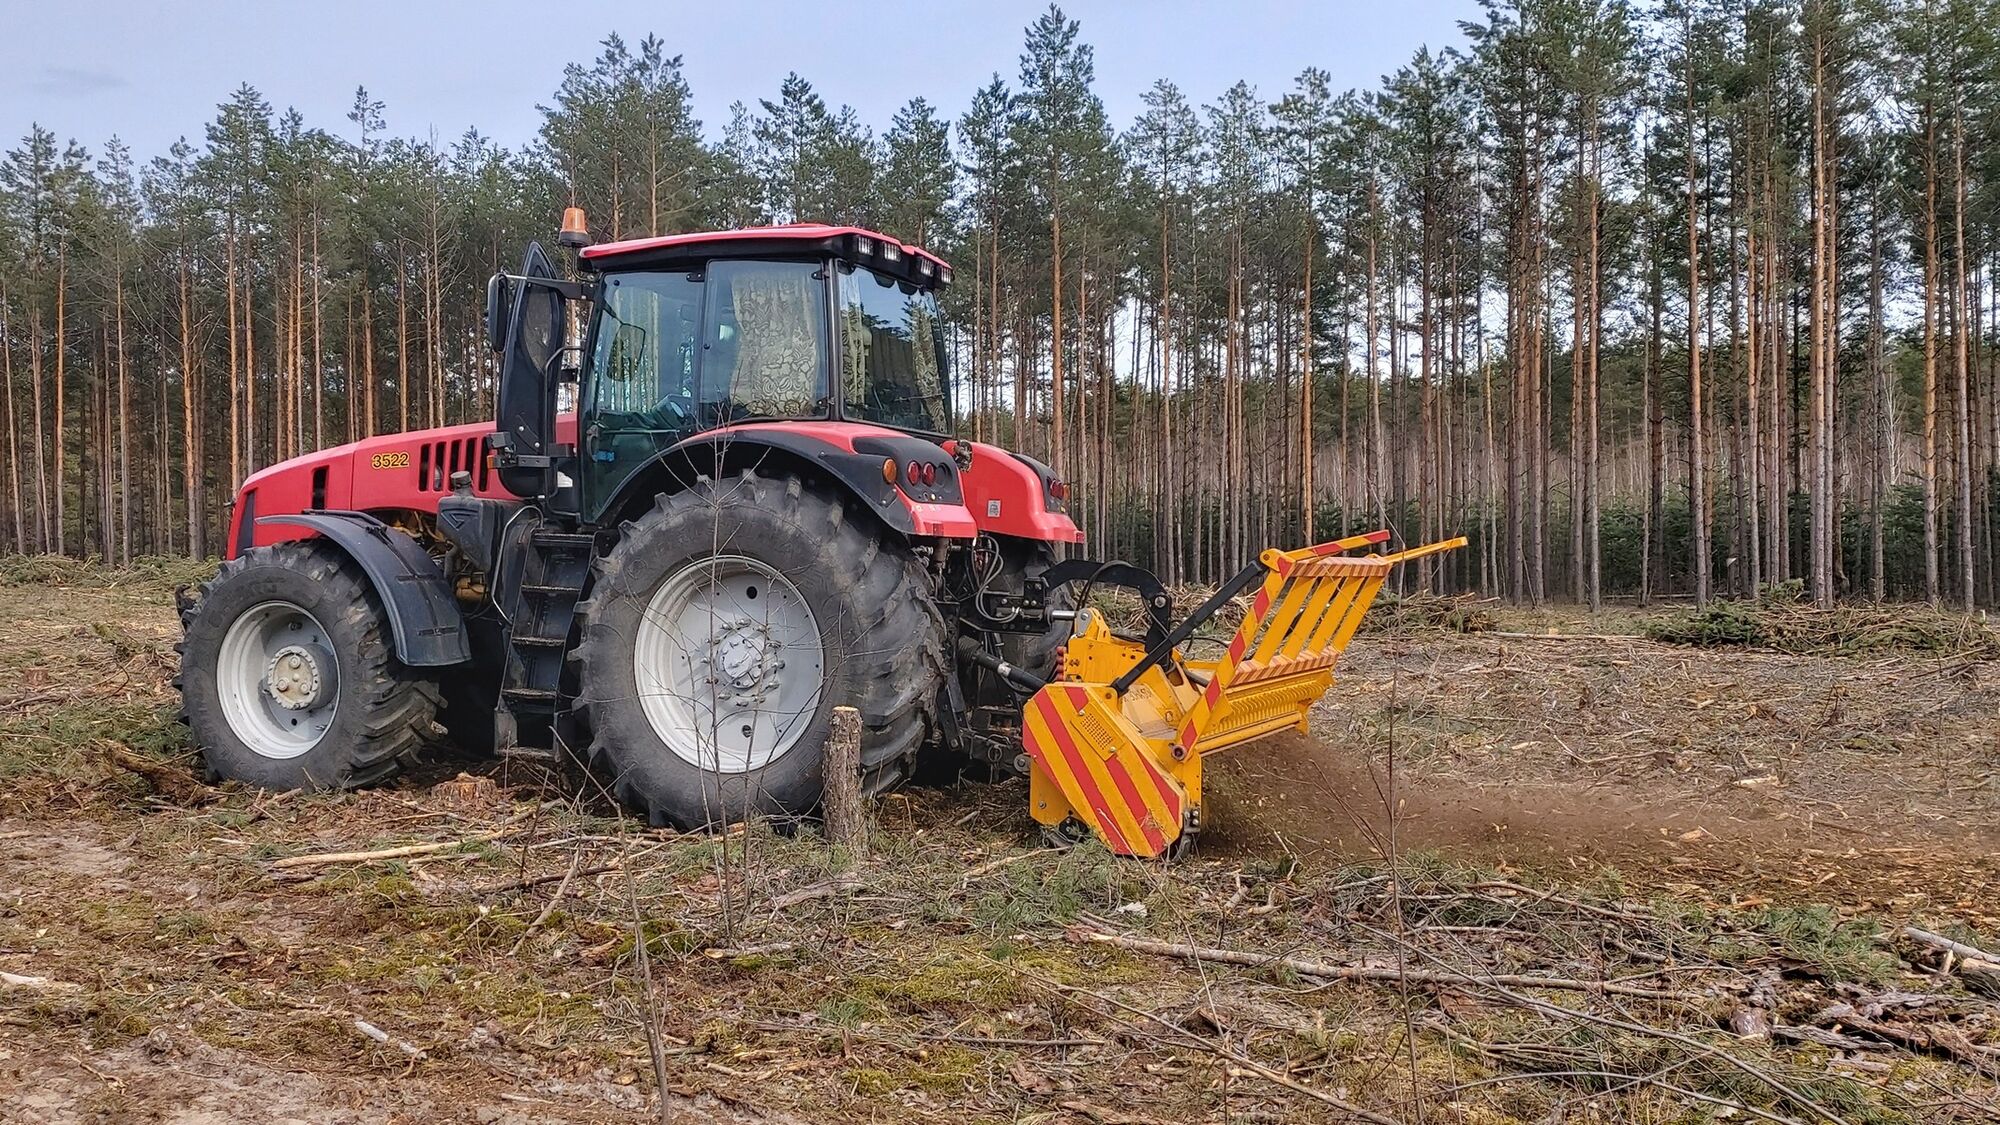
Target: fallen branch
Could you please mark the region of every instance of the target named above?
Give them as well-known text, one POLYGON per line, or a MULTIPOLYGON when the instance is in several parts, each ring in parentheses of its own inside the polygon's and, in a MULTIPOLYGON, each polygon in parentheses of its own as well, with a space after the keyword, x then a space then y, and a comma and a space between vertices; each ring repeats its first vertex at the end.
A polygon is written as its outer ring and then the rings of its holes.
POLYGON ((731 960, 790 952, 797 948, 797 943, 789 941, 772 941, 763 943, 733 947, 710 947, 703 950, 703 955, 714 960, 731 960))
POLYGON ((7 986, 44 991, 59 991, 63 992, 79 990, 82 986, 74 983, 36 976, 16 974, 0 970, 0 983, 7 986))
POLYGON ((774 913, 816 899, 832 897, 842 892, 855 889, 862 885, 861 880, 853 876, 844 875, 773 897, 769 904, 774 913))
POLYGON ((1137 1114, 1103 1108, 1081 1100, 1067 1100, 1060 1103, 1061 1108, 1086 1116, 1098 1125, 1171 1125, 1163 1119, 1143 1114, 1137 1114))
POLYGON ((311 854, 282 858, 274 861, 269 865, 273 870, 291 869, 347 863, 362 863, 436 854, 491 841, 506 834, 512 827, 511 823, 503 828, 455 840, 416 844, 373 850, 311 854))
MULTIPOLYGON (((472 891, 474 896, 482 898, 524 890, 560 880, 567 881, 572 877, 572 873, 567 872, 560 874, 548 874, 511 880, 472 891)), ((620 869, 620 861, 615 860, 608 863, 572 872, 575 877, 592 877, 620 869)))
POLYGON ((966 871, 961 877, 961 887, 968 885, 974 879, 1011 864, 1038 856, 1054 853, 1062 849, 1042 848, 1007 856, 981 864, 966 871))
POLYGON ((1191 1032, 1175 1023, 1156 1014, 1122 1002, 1105 994, 1076 986, 1064 984, 1009 965, 1016 972, 1062 995, 1082 995, 1160 1025, 1186 1046, 1190 1046, 1235 1065, 1228 1072, 1241 1076, 1256 1077, 1296 1092, 1375 1125, 1402 1125, 1396 1119, 1362 1108, 1334 1095, 1307 1085, 1231 1049, 1227 1046, 1191 1032))
POLYGON ((509 957, 517 955, 527 942, 537 933, 553 914, 564 897, 572 881, 578 874, 582 864, 583 852, 579 850, 557 888, 544 908, 523 932, 509 951, 509 957))
POLYGON ((1956 972, 1969 986, 1990 994, 2000 994, 2000 956, 1981 949, 1914 926, 1906 926, 1901 931, 1902 936, 1923 945, 1942 951, 1944 955, 1941 971, 1948 973, 1956 972))
POLYGON ((137 754, 114 742, 102 741, 97 746, 107 764, 142 777, 154 791, 182 804, 194 804, 214 799, 220 795, 219 791, 203 783, 186 769, 137 754))
POLYGON ((1070 940, 1109 945, 1126 950, 1184 959, 1259 968, 1282 968, 1303 976, 1374 983, 1401 983, 1431 985, 1477 985, 1574 991, 1703 1004, 1712 998, 1706 994, 1653 989, 1616 982, 1510 974, 1477 975, 1460 972, 1326 963, 1281 956, 1179 944, 1083 929, 1069 930, 1070 940))
POLYGON ((1920 943, 1952 953, 1961 960, 1981 962, 2000 968, 2000 956, 1975 947, 1914 926, 1906 926, 1901 931, 1904 936, 1920 943))
POLYGON ((356 1018, 352 1021, 355 1029, 368 1038, 380 1044, 394 1046, 414 1061, 426 1058, 425 1051, 407 1042, 393 1037, 377 1026, 363 1019, 356 1018))

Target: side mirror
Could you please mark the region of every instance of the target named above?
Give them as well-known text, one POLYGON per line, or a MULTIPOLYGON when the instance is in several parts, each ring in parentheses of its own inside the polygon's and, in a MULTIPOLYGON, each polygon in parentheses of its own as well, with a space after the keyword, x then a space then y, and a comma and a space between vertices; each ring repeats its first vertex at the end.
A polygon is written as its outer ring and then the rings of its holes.
POLYGON ((610 381, 622 383, 644 378, 652 369, 652 359, 649 349, 649 335, 641 325, 620 322, 612 339, 605 375, 610 381))
POLYGON ((514 286, 505 273, 495 273, 490 278, 487 288, 485 306, 485 327, 489 349, 497 352, 505 347, 509 330, 514 286))

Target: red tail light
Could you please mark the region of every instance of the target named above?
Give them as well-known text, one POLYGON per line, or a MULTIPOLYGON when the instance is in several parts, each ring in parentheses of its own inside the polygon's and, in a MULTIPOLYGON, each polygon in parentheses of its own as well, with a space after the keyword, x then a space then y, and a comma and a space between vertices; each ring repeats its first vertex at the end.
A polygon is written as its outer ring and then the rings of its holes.
POLYGON ((1048 494, 1058 501, 1067 499, 1069 488, 1066 481, 1059 479, 1052 479, 1048 486, 1048 494))
POLYGON ((925 463, 922 468, 922 481, 927 486, 931 486, 935 484, 937 475, 937 466, 933 463, 925 463))

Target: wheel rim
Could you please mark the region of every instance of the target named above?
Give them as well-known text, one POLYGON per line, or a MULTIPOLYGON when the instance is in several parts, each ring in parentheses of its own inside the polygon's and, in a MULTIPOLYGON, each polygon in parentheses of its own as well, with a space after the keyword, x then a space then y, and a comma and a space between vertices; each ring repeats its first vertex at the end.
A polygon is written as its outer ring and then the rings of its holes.
POLYGON ((810 727, 820 703, 825 671, 825 653, 816 619, 797 587, 771 566, 749 557, 727 555, 694 561, 666 579, 651 597, 635 635, 634 670, 640 705, 658 737, 680 759, 710 772, 739 773, 762 768, 791 750, 810 727))
POLYGON ((217 664, 216 683, 223 713, 233 732, 253 752, 271 759, 291 759, 310 751, 324 736, 338 711, 338 664, 322 626, 312 614, 289 601, 275 600, 259 604, 236 618, 224 636, 217 664))

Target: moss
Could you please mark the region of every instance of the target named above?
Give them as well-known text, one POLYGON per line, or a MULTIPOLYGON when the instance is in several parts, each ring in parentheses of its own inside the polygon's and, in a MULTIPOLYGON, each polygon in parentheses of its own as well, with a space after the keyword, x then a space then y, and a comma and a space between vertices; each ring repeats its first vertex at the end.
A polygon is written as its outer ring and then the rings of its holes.
POLYGON ((931 966, 900 977, 862 976, 850 981, 853 996, 858 1000, 895 1013, 914 1014, 942 1011, 953 1013, 1008 1006, 1021 1000, 1022 992, 1016 982, 1002 971, 990 968, 982 971, 963 966, 931 966))
POLYGON ((850 1087, 857 1095, 875 1097, 892 1093, 904 1087, 889 1071, 871 1067, 847 1068, 842 1074, 850 1087))

